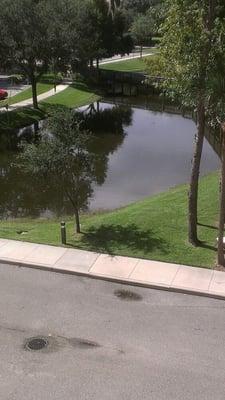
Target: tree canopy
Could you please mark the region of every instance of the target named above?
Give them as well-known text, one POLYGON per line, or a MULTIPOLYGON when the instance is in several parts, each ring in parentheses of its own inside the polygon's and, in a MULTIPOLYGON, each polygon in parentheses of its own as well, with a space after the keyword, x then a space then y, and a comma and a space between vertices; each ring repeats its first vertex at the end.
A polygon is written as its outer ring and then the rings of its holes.
POLYGON ((106 0, 17 0, 9 1, 1 0, 1 6, 0 23, 1 27, 0 38, 0 62, 4 63, 11 71, 22 73, 28 78, 32 86, 34 108, 38 108, 36 84, 39 78, 50 66, 55 71, 65 71, 72 65, 78 65, 87 66, 90 60, 111 56, 115 54, 122 54, 129 53, 133 47, 131 36, 128 32, 126 15, 121 9, 113 8, 113 15, 109 11, 109 6, 106 0))
MULTIPOLYGON (((198 183, 200 165, 206 121, 210 113, 213 94, 212 84, 214 77, 218 77, 218 68, 219 64, 224 58, 225 41, 224 40, 224 26, 225 5, 223 0, 204 0, 200 1, 190 0, 167 0, 166 4, 167 8, 166 18, 161 30, 162 37, 159 57, 155 60, 154 65, 149 64, 149 73, 152 75, 157 74, 163 76, 162 87, 166 90, 168 95, 182 105, 190 107, 196 111, 197 121, 197 132, 195 140, 195 149, 192 164, 191 180, 189 194, 189 242, 195 245, 200 244, 197 237, 198 183)), ((220 104, 217 103, 217 110, 220 104)))

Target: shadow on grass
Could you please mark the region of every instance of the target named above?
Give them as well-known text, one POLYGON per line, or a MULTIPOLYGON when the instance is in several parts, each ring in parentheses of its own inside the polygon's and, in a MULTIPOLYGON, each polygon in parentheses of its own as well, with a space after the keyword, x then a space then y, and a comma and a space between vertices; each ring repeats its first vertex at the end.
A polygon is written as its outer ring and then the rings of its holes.
MULTIPOLYGON (((215 251, 213 252, 217 252, 217 248, 215 244, 215 246, 211 245, 210 246, 207 242, 203 241, 199 241, 198 247, 204 248, 210 250, 215 251)), ((198 221, 198 226, 202 226, 201 227, 210 229, 214 230, 218 230, 218 227, 214 226, 215 225, 211 225, 200 223, 198 221)))
POLYGON ((218 227, 211 225, 209 225, 201 223, 198 222, 198 226, 200 226, 215 230, 218 230, 218 227))
POLYGON ((146 230, 144 231, 138 228, 135 224, 131 224, 124 226, 110 224, 112 225, 102 225, 98 227, 91 226, 83 235, 80 242, 81 246, 87 247, 91 250, 105 253, 113 255, 119 250, 126 248, 128 255, 130 251, 131 252, 140 251, 146 254, 156 249, 160 250, 162 253, 167 254, 167 246, 164 240, 160 238, 154 237, 155 233, 151 230, 146 230))
POLYGON ((210 250, 214 251, 215 252, 217 251, 217 247, 210 245, 203 241, 200 241, 198 247, 204 248, 210 250))
POLYGON ((80 82, 74 82, 69 86, 71 87, 78 90, 82 92, 89 93, 90 93, 90 95, 102 96, 103 92, 102 93, 101 84, 100 86, 95 84, 80 82))
POLYGON ((90 84, 89 87, 87 84, 80 82, 74 82, 69 86, 71 87, 78 90, 90 93, 93 93, 94 87, 93 88, 90 84))
POLYGON ((40 120, 45 118, 45 114, 43 110, 41 109, 36 109, 36 110, 31 107, 27 107, 25 108, 21 108, 7 112, 4 112, 0 113, 0 129, 8 129, 6 130, 13 129, 22 128, 22 127, 31 125, 36 122, 40 120))

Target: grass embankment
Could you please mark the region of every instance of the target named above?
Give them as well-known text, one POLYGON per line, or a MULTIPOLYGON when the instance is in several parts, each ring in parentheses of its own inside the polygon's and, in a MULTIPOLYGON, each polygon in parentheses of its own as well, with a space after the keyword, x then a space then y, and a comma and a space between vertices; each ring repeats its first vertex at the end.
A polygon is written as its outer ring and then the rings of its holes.
POLYGON ((153 56, 146 56, 148 57, 143 56, 143 58, 137 58, 126 60, 123 61, 123 60, 115 62, 100 65, 100 68, 108 70, 124 72, 144 72, 146 68, 145 61, 145 60, 153 56))
MULTIPOLYGON (((179 186, 168 191, 112 212, 82 216, 82 235, 74 235, 74 222, 71 218, 67 220, 67 241, 69 246, 106 253, 179 263, 196 266, 213 267, 216 254, 215 246, 217 233, 216 224, 218 216, 218 174, 215 173, 201 179, 199 191, 199 236, 202 241, 202 247, 195 248, 187 243, 187 185, 179 186)), ((22 240, 56 245, 60 245, 60 234, 59 221, 43 220, 22 220, 18 221, 0 222, 0 236, 4 238, 22 240), (18 234, 21 231, 28 231, 25 235, 18 234)))
POLYGON ((20 108, 12 111, 0 113, 0 129, 10 129, 19 128, 30 125, 35 122, 44 119, 45 117, 52 108, 57 105, 61 105, 73 108, 81 106, 99 100, 100 96, 89 89, 86 85, 82 84, 74 84, 69 87, 63 91, 55 95, 48 98, 44 101, 39 104, 39 110, 34 110, 32 107, 20 108))
MULTIPOLYGON (((29 88, 28 88, 13 96, 6 99, 7 100, 0 101, 0 107, 4 107, 7 105, 11 105, 27 100, 32 98, 32 90, 30 86, 29 88)), ((44 93, 52 89, 53 89, 53 85, 49 83, 38 83, 37 86, 37 94, 39 95, 44 93)))
MULTIPOLYGON (((30 86, 29 88, 22 91, 14 96, 10 97, 8 100, 8 104, 10 105, 18 103, 32 98, 32 89, 30 86)), ((53 85, 49 83, 38 83, 37 86, 37 94, 39 95, 44 93, 52 89, 53 89, 53 85)))
MULTIPOLYGON (((76 84, 68 86, 68 88, 61 92, 48 98, 39 105, 40 110, 35 110, 29 107, 6 112, 0 112, 0 129, 10 129, 19 128, 30 125, 36 121, 43 119, 50 109, 55 105, 60 105, 73 108, 82 106, 89 103, 99 100, 100 96, 94 90, 89 88, 84 84, 76 84)), ((122 71, 132 71, 134 72, 143 71, 145 67, 144 59, 137 58, 135 59, 102 65, 101 68, 122 71)), ((32 96, 31 88, 29 88, 7 100, 12 104, 31 98, 32 96)), ((52 82, 48 83, 39 82, 37 86, 38 95, 54 88, 52 82)), ((3 102, 1 102, 1 106, 4 106, 3 102)))
POLYGON ((44 101, 43 100, 43 104, 56 105, 60 105, 72 108, 77 107, 94 102, 100 99, 99 95, 95 93, 94 92, 94 91, 89 89, 86 85, 82 84, 73 84, 75 85, 70 85, 68 88, 61 92, 55 95, 48 98, 44 101))

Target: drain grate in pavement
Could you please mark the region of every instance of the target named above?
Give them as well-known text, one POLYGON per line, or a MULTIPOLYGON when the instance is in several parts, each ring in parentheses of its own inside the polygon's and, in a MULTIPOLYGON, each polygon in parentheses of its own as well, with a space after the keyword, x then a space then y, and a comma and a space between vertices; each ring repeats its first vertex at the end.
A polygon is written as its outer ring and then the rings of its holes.
POLYGON ((122 300, 129 301, 140 301, 142 300, 142 296, 137 293, 133 292, 129 290, 126 290, 122 289, 120 290, 116 290, 114 293, 115 296, 122 300))
POLYGON ((47 339, 42 337, 34 337, 36 338, 31 338, 26 341, 25 346, 28 350, 36 351, 41 350, 47 347, 49 343, 47 339))

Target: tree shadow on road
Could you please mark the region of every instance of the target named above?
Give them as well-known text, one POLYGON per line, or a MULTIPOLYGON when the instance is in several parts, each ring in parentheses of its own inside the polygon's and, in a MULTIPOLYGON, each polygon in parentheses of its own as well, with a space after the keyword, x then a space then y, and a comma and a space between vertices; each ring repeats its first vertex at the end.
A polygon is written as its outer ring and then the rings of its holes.
POLYGON ((91 250, 105 253, 113 255, 118 251, 116 250, 124 249, 129 255, 129 252, 135 253, 135 251, 144 253, 143 255, 151 252, 156 249, 160 250, 162 253, 167 254, 167 247, 164 239, 156 237, 156 234, 151 230, 142 230, 138 228, 135 224, 130 224, 125 226, 110 224, 108 225, 102 225, 98 227, 92 226, 85 232, 84 231, 83 236, 80 242, 81 246, 87 247, 91 250))

